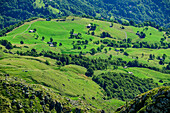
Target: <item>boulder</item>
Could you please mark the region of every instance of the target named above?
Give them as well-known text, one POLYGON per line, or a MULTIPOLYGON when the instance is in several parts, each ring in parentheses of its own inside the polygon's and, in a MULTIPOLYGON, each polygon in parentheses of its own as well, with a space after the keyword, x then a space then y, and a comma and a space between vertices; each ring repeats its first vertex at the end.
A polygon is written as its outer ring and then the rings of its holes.
POLYGON ((101 113, 105 113, 105 111, 103 110, 101 110, 101 113))
POLYGON ((92 97, 92 99, 95 99, 95 97, 92 97))
POLYGON ((33 95, 29 98, 31 99, 35 99, 35 95, 33 95))
POLYGON ((51 101, 51 104, 50 102, 49 107, 50 111, 54 108, 56 103, 54 102, 56 101, 51 101))
POLYGON ((25 98, 29 98, 29 92, 25 92, 25 98))
POLYGON ((40 103, 41 105, 45 105, 45 101, 43 99, 40 103))
POLYGON ((33 100, 32 102, 31 100, 29 105, 32 109, 33 104, 33 100))
POLYGON ((61 103, 60 102, 56 102, 55 107, 55 111, 56 109, 57 113, 61 113, 63 109, 63 107, 61 103))
POLYGON ((12 105, 14 105, 18 102, 14 99, 11 104, 12 105))
POLYGON ((81 113, 81 109, 77 108, 75 109, 75 113, 81 113))
POLYGON ((46 94, 45 99, 45 103, 48 103, 49 102, 49 98, 46 94))
POLYGON ((22 108, 23 107, 21 103, 18 102, 17 105, 16 105, 18 110, 22 108))

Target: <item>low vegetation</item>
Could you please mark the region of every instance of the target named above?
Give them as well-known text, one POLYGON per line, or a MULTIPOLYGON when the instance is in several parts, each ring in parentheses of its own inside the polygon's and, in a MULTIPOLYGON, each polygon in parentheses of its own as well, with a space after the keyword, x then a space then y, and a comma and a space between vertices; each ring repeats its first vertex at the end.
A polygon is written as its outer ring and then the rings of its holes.
MULTIPOLYGON (((150 26, 140 26, 140 24, 135 24, 133 21, 127 22, 122 25, 116 22, 112 22, 90 19, 92 18, 86 18, 69 16, 58 19, 47 18, 47 19, 40 18, 26 21, 21 24, 15 25, 5 29, 0 41, 0 72, 4 75, 9 75, 16 78, 25 80, 25 84, 33 85, 36 84, 52 90, 63 98, 63 101, 68 103, 65 109, 75 112, 75 110, 86 111, 90 110, 90 112, 98 110, 102 112, 106 111, 113 112, 127 101, 131 100, 137 95, 145 92, 159 86, 169 86, 170 82, 169 80, 170 74, 170 41, 166 32, 155 26, 151 27, 152 23, 148 23, 150 26), (77 105, 77 102, 83 103, 77 105)), ((41 105, 42 101, 37 95, 36 98, 38 105, 37 112, 48 111, 52 111, 56 112, 56 109, 50 107, 52 101, 43 104, 44 108, 41 105)), ((10 103, 15 99, 8 99, 8 94, 11 90, 7 92, 3 85, 5 83, 9 84, 13 83, 12 81, 8 82, 2 79, 2 99, 10 100, 6 104, 10 103)), ((25 105, 29 107, 30 100, 24 97, 26 93, 26 90, 22 96, 20 92, 16 93, 26 102, 25 105)), ((19 110, 26 111, 26 107, 22 106, 22 110, 15 107, 14 108, 17 113, 19 110)), ((14 87, 15 92, 21 89, 16 89, 19 87, 14 87)), ((11 85, 7 85, 9 89, 13 88, 11 85)), ((19 102, 16 106, 21 106, 19 102)), ((32 96, 32 90, 29 95, 32 96)), ((44 95, 48 95, 47 93, 43 93, 44 95)), ((29 112, 32 112, 30 107, 29 112)), ((5 109, 9 110, 7 106, 5 109)))

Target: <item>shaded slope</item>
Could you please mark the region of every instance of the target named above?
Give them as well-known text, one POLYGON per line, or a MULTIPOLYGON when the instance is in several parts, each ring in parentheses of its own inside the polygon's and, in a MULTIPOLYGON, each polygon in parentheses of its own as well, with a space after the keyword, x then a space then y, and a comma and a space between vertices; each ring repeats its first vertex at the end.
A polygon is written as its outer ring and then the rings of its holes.
POLYGON ((107 0, 61 0, 16 0, 1 0, 0 3, 0 19, 1 23, 0 24, 0 28, 3 28, 20 21, 23 20, 36 16, 43 17, 58 17, 62 15, 66 16, 67 15, 74 15, 72 14, 81 15, 89 15, 95 17, 109 19, 115 19, 115 18, 119 20, 123 18, 129 20, 133 20, 137 22, 137 23, 149 20, 152 21, 156 22, 158 24, 163 25, 166 27, 170 26, 169 21, 169 12, 170 2, 167 0, 162 0, 158 2, 153 0, 147 1, 149 0, 128 0, 124 1, 116 0, 113 1, 107 0))
POLYGON ((0 75, 0 109, 1 113, 8 112, 48 112, 50 111, 54 113, 57 112, 57 113, 64 112, 71 112, 71 111, 76 113, 79 112, 92 112, 96 111, 101 112, 101 110, 97 110, 94 108, 90 106, 85 102, 84 102, 80 99, 76 100, 72 100, 68 98, 65 98, 57 94, 52 90, 45 87, 41 85, 33 85, 25 83, 24 80, 20 79, 16 77, 9 77, 9 75, 6 75, 6 78, 4 75, 0 75))
POLYGON ((161 113, 168 113, 168 112, 170 109, 170 86, 165 86, 167 87, 163 86, 165 87, 160 87, 139 95, 134 99, 126 104, 126 105, 121 107, 117 109, 117 112, 123 113, 126 112, 134 113, 138 112, 141 113, 145 112, 152 113, 158 112, 161 113))

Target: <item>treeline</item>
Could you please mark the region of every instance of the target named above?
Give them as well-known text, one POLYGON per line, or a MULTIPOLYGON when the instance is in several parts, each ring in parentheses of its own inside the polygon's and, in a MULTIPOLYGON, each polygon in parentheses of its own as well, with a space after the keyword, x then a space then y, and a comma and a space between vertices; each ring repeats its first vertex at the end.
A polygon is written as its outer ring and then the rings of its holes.
MULTIPOLYGON (((132 39, 129 38, 125 39, 116 41, 112 39, 111 41, 111 39, 107 39, 101 40, 99 42, 99 40, 92 43, 99 45, 98 44, 102 43, 106 45, 107 47, 111 47, 124 48, 144 48, 157 49, 162 49, 160 48, 165 49, 166 49, 170 48, 170 43, 166 42, 164 42, 165 40, 165 38, 161 38, 160 42, 151 44, 145 41, 140 41, 142 42, 136 41, 137 42, 132 42, 132 39)), ((101 38, 110 37, 110 35, 104 35, 104 37, 102 32, 101 38)), ((106 34, 105 32, 104 34, 106 34)))
MULTIPOLYGON (((0 29, 2 29, 11 25, 13 25, 21 21, 23 21, 30 18, 35 17, 46 17, 44 18, 50 17, 55 18, 60 16, 63 14, 54 14, 52 10, 48 7, 47 6, 39 7, 38 4, 36 6, 36 0, 5 0, 1 0, 0 3, 0 13, 1 11, 0 20, 0 29)), ((41 6, 42 5, 48 1, 42 0, 40 2, 41 6)))
MULTIPOLYGON (((139 67, 146 68, 150 69, 164 73, 169 73, 170 75, 169 65, 161 69, 153 66, 153 67, 150 66, 146 64, 141 63, 137 60, 135 60, 127 62, 122 60, 122 58, 113 59, 111 54, 110 57, 108 59, 104 59, 100 58, 101 57, 95 59, 91 59, 81 55, 82 54, 76 55, 71 55, 73 54, 68 55, 66 54, 54 53, 50 51, 42 51, 39 53, 35 50, 37 49, 33 49, 30 51, 25 52, 19 51, 17 51, 17 55, 32 56, 36 57, 41 56, 47 57, 58 60, 56 62, 57 65, 61 65, 62 66, 72 64, 79 65, 88 69, 97 70, 102 70, 110 68, 115 69, 117 69, 117 66, 139 67)), ((90 50, 93 52, 91 53, 92 55, 95 50, 90 50)), ((91 76, 93 75, 88 75, 91 76)))
MULTIPOLYGON (((42 51, 39 53, 35 50, 37 49, 33 49, 30 51, 25 52, 19 51, 15 52, 19 55, 29 56, 33 56, 35 57, 42 56, 47 57, 58 60, 57 61, 56 64, 59 65, 63 66, 65 65, 74 64, 82 66, 88 69, 90 68, 93 70, 103 70, 108 68, 108 67, 113 69, 117 69, 117 66, 121 66, 136 67, 141 67, 150 69, 164 73, 169 73, 170 75, 170 63, 166 66, 161 69, 156 67, 152 67, 146 64, 141 63, 136 59, 137 60, 127 62, 122 60, 122 58, 120 58, 114 59, 112 55, 110 55, 108 59, 103 59, 99 57, 99 58, 94 59, 90 59, 84 56, 82 56, 82 52, 81 51, 79 55, 75 55, 69 54, 71 55, 56 53, 49 51, 42 51)), ((9 42, 6 40, 0 40, 0 44, 6 47, 6 49, 10 49, 17 48, 17 47, 15 44, 14 46, 9 42)), ((162 57, 158 56, 157 59, 160 60, 159 64, 162 65, 164 65, 166 57, 167 57, 165 53, 162 57)), ((104 46, 102 45, 96 49, 98 50, 96 51, 94 48, 92 48, 90 54, 93 55, 99 51, 100 53, 104 46)), ((125 49, 120 49, 121 52, 124 52, 124 55, 128 56, 128 53, 123 50, 125 49)), ((149 60, 153 60, 155 57, 154 55, 150 55, 149 60)), ((107 53, 107 49, 105 49, 106 54, 107 53)), ((112 48, 108 49, 111 50, 111 49, 112 48)), ((86 42, 85 40, 84 42, 86 42)), ((5 52, 7 52, 6 50, 5 52)), ((92 76, 91 74, 90 76, 92 76)))
POLYGON ((115 22, 119 21, 121 23, 125 25, 132 25, 142 27, 140 26, 147 25, 145 26, 150 25, 156 28, 161 29, 163 28, 156 24, 164 25, 167 29, 170 25, 170 24, 168 20, 169 18, 169 3, 167 0, 163 0, 158 3, 157 1, 151 0, 150 1, 144 0, 142 1, 138 0, 134 1, 128 0, 125 2, 121 0, 107 1, 109 0, 99 0, 101 1, 93 0, 85 1, 69 0, 59 1, 53 0, 47 1, 49 0, 43 0, 36 4, 36 0, 10 0, 10 2, 6 0, 1 0, 0 3, 0 13, 1 11, 0 20, 0 29, 7 27, 16 23, 23 20, 33 17, 49 17, 49 16, 53 18, 64 16, 73 15, 88 15, 88 17, 94 17, 97 19, 114 21, 115 22), (151 24, 149 21, 143 24, 139 24, 147 20, 152 20, 151 24), (123 18, 131 22, 127 23, 121 20, 123 18), (59 10, 59 12, 55 13, 57 12, 51 9, 53 8, 59 10), (37 6, 39 5, 39 4, 43 6, 41 7, 37 6), (133 20, 135 22, 132 22, 129 20, 133 20))
POLYGON ((117 66, 121 66, 127 63, 127 62, 122 60, 121 58, 109 60, 110 59, 95 58, 97 59, 91 59, 81 55, 82 54, 78 55, 74 55, 70 54, 71 55, 56 53, 54 53, 50 51, 42 51, 39 53, 35 50, 37 49, 33 49, 30 51, 25 52, 19 51, 15 52, 19 55, 29 56, 33 56, 35 57, 42 56, 47 57, 58 60, 56 62, 57 65, 61 65, 62 66, 72 64, 79 65, 88 69, 90 68, 94 70, 102 70, 112 67, 113 65, 117 66))
POLYGON ((6 40, 0 40, 0 44, 4 46, 5 46, 6 49, 13 49, 13 47, 11 43, 6 40))
POLYGON ((155 23, 156 22, 149 21, 145 21, 142 23, 138 23, 138 24, 134 22, 136 21, 130 20, 129 22, 127 21, 122 21, 121 19, 117 19, 117 18, 114 20, 110 20, 102 18, 99 18, 87 15, 82 15, 81 17, 85 18, 94 19, 98 20, 111 22, 111 26, 109 27, 113 27, 113 23, 118 23, 123 25, 125 25, 120 28, 124 29, 124 26, 129 26, 140 27, 138 28, 142 27, 146 27, 150 26, 155 28, 159 30, 160 31, 165 31, 167 35, 168 34, 170 33, 170 28, 166 28, 161 26, 160 25, 155 23))
MULTIPOLYGON (((169 65, 170 65, 169 63, 168 66, 164 67, 161 69, 153 66, 153 67, 150 66, 146 64, 141 63, 140 64, 138 60, 132 60, 134 61, 129 61, 127 64, 128 67, 141 67, 150 69, 164 73, 170 74, 169 65)), ((161 60, 159 61, 163 61, 165 60, 161 60)))
POLYGON ((103 73, 97 76, 95 76, 93 77, 93 81, 94 81, 98 84, 105 90, 107 97, 108 95, 108 99, 111 98, 117 98, 123 100, 123 101, 127 99, 132 99, 137 95, 143 93, 156 87, 158 87, 158 84, 153 82, 153 79, 141 79, 130 74, 120 73, 109 72, 107 73, 103 73))
POLYGON ((11 31, 17 27, 21 26, 22 25, 26 22, 29 22, 37 19, 37 17, 33 17, 28 19, 27 19, 16 24, 12 25, 10 25, 10 26, 5 28, 0 31, 0 38, 2 36, 6 36, 6 32, 7 33, 11 31))

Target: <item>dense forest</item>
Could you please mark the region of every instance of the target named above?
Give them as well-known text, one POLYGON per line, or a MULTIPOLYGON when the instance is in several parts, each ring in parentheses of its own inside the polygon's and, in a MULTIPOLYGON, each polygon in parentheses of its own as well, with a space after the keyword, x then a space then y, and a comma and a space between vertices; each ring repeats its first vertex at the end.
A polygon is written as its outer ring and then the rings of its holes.
POLYGON ((138 23, 146 21, 150 21, 155 22, 160 25, 165 27, 169 27, 169 22, 170 2, 167 0, 156 1, 152 0, 128 0, 124 1, 120 0, 116 0, 112 1, 108 0, 99 0, 101 1, 95 0, 61 0, 63 1, 57 0, 6 0, 1 0, 0 3, 0 29, 1 29, 10 25, 12 25, 22 20, 29 19, 27 18, 34 17, 52 17, 54 18, 62 16, 73 15, 73 14, 80 15, 87 15, 99 18, 103 18, 109 20, 117 20, 123 23, 124 19, 128 20, 132 20, 138 23))
POLYGON ((159 112, 160 107, 163 111, 168 112, 169 103, 170 67, 170 0, 161 0, 157 1, 153 0, 0 0, 0 90, 0 111, 5 112, 11 111, 18 112, 73 112, 77 113, 86 112, 101 112, 101 113, 117 111, 115 112, 129 112, 146 111, 150 112, 154 111, 159 112), (165 108, 161 107, 161 104, 165 106, 165 108), (157 105, 158 109, 153 107, 157 105), (161 86, 162 88, 155 88, 161 86))
POLYGON ((153 88, 158 87, 158 84, 153 83, 153 79, 141 79, 133 75, 121 73, 117 73, 109 72, 107 73, 103 73, 97 76, 95 76, 94 75, 93 80, 97 83, 106 91, 106 96, 107 94, 108 98, 117 98, 123 100, 128 99, 132 99, 137 95, 141 93, 143 93, 147 91, 152 89, 153 88))

